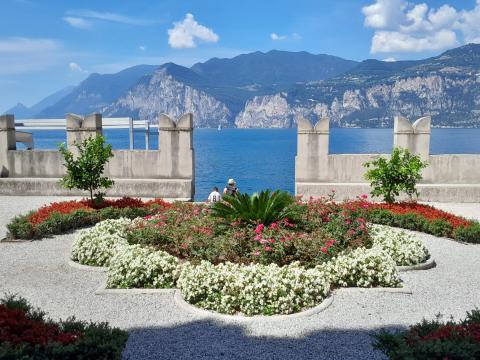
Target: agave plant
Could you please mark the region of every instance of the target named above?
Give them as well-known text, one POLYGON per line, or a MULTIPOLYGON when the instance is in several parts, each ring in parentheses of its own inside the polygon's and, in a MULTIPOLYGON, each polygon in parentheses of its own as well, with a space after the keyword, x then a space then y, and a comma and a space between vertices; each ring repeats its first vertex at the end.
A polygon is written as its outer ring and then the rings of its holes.
POLYGON ((234 221, 238 220, 243 222, 252 223, 261 223, 268 225, 276 221, 283 219, 288 218, 292 211, 291 206, 295 199, 288 193, 284 191, 277 190, 273 192, 266 190, 259 193, 256 193, 251 196, 245 193, 241 193, 235 196, 224 196, 224 202, 215 203, 212 209, 212 215, 223 218, 229 221, 234 221))

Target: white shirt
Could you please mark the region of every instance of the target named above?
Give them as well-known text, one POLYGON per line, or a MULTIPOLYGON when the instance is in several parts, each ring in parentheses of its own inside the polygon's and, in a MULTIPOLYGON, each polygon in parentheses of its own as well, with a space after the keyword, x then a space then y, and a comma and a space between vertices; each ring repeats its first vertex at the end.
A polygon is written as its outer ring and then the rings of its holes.
POLYGON ((222 197, 220 193, 217 191, 212 191, 208 197, 208 202, 210 202, 214 203, 220 201, 222 197))

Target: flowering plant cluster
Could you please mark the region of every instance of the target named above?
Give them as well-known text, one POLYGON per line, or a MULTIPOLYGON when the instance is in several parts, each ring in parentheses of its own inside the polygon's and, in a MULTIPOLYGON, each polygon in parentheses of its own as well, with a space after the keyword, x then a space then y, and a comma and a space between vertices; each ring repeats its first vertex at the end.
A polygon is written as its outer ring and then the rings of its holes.
POLYGON ((400 283, 395 261, 386 253, 381 248, 375 247, 370 249, 360 248, 342 253, 324 264, 317 266, 317 269, 328 275, 333 286, 344 287, 397 287, 400 283))
MULTIPOLYGON (((201 217, 209 214, 204 209, 190 205, 179 205, 182 221, 172 214, 172 209, 147 218, 108 220, 82 232, 75 241, 72 250, 72 258, 84 264, 93 265, 108 265, 107 286, 115 288, 134 288, 138 287, 159 288, 179 287, 186 300, 198 306, 225 313, 262 314, 282 314, 294 312, 317 304, 322 301, 332 286, 372 287, 377 286, 398 286, 400 282, 396 268, 397 263, 402 265, 424 261, 428 253, 422 244, 404 233, 387 230, 383 227, 376 226, 369 233, 374 247, 338 248, 335 239, 319 238, 317 245, 315 233, 302 237, 303 233, 295 233, 296 225, 284 220, 272 223, 269 227, 260 224, 255 227, 243 229, 236 224, 232 226, 230 241, 211 246, 208 241, 215 243, 214 232, 201 227, 201 217), (286 264, 277 264, 273 255, 267 262, 276 247, 288 245, 285 249, 277 250, 279 254, 295 259, 294 255, 285 255, 285 251, 302 251, 302 241, 309 246, 315 248, 316 256, 324 256, 322 261, 291 262, 286 264), (249 261, 234 263, 228 260, 221 261, 216 253, 225 246, 232 248, 244 246, 250 252, 260 246, 265 253, 261 255, 253 255, 252 259, 262 258, 266 263, 249 261), (190 233, 180 231, 183 243, 189 240, 189 247, 166 247, 169 251, 160 250, 153 240, 158 240, 158 228, 164 242, 185 223, 189 225, 190 233), (201 243, 192 239, 202 234, 203 256, 191 257, 194 261, 180 262, 178 254, 186 254, 201 243), (129 245, 131 232, 137 232, 141 229, 144 243, 129 245), (196 261, 210 252, 215 253, 217 263, 203 260, 196 261), (178 225, 167 231, 169 223, 178 225), (264 246, 271 246, 273 250, 265 251, 264 246), (153 231, 154 237, 149 238, 149 231, 153 231), (242 245, 243 240, 250 246, 242 245)), ((228 254, 231 249, 220 253, 228 254)))
POLYGON ((102 220, 123 217, 134 218, 163 211, 172 205, 160 199, 156 199, 148 201, 142 201, 141 199, 127 198, 122 198, 118 199, 105 199, 101 202, 92 201, 87 199, 52 203, 28 214, 19 216, 13 219, 7 226, 9 232, 8 236, 17 239, 29 239, 40 238, 54 234, 59 234, 86 226, 90 226, 102 220))
POLYGON ((92 229, 83 230, 76 238, 72 246, 71 255, 71 259, 81 264, 93 266, 108 266, 112 257, 116 252, 118 247, 127 245, 126 235, 126 231, 131 222, 129 219, 121 218, 120 219, 103 221, 97 224, 92 229))
POLYGON ((27 313, 21 309, 10 308, 5 305, 0 305, 0 343, 8 343, 13 346, 17 346, 23 344, 34 346, 44 347, 52 343, 57 343, 63 345, 67 345, 76 341, 80 334, 76 332, 62 332, 57 324, 48 324, 41 320, 33 319, 29 318, 27 313))
POLYGON ((462 217, 454 215, 439 209, 434 208, 433 206, 421 204, 414 202, 403 202, 399 203, 390 204, 384 203, 371 203, 368 209, 382 209, 387 210, 395 214, 417 214, 429 221, 437 220, 441 219, 446 221, 455 229, 461 226, 468 226, 472 224, 472 222, 462 217))
POLYGON ((177 258, 172 256, 165 252, 161 251, 156 251, 152 249, 138 245, 119 246, 111 260, 107 275, 107 287, 112 288, 171 288, 175 286, 178 275, 179 262, 177 258))
POLYGON ((380 225, 372 225, 373 239, 374 247, 379 247, 393 259, 397 266, 409 266, 419 264, 425 262, 430 256, 428 250, 421 240, 407 234, 406 232, 380 225))
POLYGON ((374 347, 380 350, 391 359, 411 359, 415 360, 426 359, 476 359, 480 358, 480 308, 467 313, 466 319, 456 323, 452 320, 445 322, 441 321, 439 316, 436 320, 431 321, 423 320, 422 322, 412 326, 407 331, 391 333, 386 331, 382 331, 376 335, 376 339, 374 343, 374 347))
POLYGON ((66 321, 55 322, 45 317, 45 313, 32 307, 25 299, 15 296, 7 296, 0 300, 0 358, 5 359, 23 359, 27 360, 42 359, 120 359, 122 351, 128 336, 126 332, 115 328, 111 328, 105 323, 93 323, 77 322, 74 318, 70 318, 66 321))
POLYGON ((319 304, 328 294, 330 286, 326 276, 320 271, 316 269, 306 269, 295 263, 282 267, 275 264, 265 265, 252 264, 248 265, 240 265, 227 262, 217 265, 204 261, 198 265, 187 264, 183 266, 177 283, 184 298, 189 302, 203 308, 229 314, 241 313, 246 315, 267 314, 290 314, 319 304))

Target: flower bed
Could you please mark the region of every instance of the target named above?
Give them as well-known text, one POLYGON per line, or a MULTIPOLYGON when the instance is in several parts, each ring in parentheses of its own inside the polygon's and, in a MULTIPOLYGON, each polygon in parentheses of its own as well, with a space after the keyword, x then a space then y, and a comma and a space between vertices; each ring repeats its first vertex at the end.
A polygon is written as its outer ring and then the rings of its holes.
POLYGON ((82 227, 90 226, 107 219, 116 219, 122 217, 133 219, 137 217, 155 213, 159 209, 169 208, 170 204, 160 199, 151 200, 145 202, 140 199, 128 198, 119 198, 121 199, 109 200, 107 199, 98 204, 89 200, 76 200, 51 203, 27 214, 15 217, 7 226, 9 232, 8 237, 15 239, 36 239, 55 234, 59 234, 82 227))
POLYGON ((80 322, 70 319, 66 321, 56 322, 46 318, 44 313, 31 307, 26 300, 13 296, 9 296, 0 300, 0 358, 5 359, 78 359, 82 358, 109 359, 120 359, 122 351, 128 336, 126 332, 115 328, 110 328, 105 322, 100 324, 80 322))
POLYGON ((420 323, 410 327, 407 331, 392 333, 384 331, 376 335, 376 340, 373 346, 380 350, 392 360, 401 359, 423 360, 446 359, 480 359, 480 310, 476 309, 466 315, 466 319, 457 323, 452 320, 445 322, 439 320, 429 321, 424 320, 420 323))
POLYGON ((405 203, 389 204, 366 203, 368 207, 368 218, 370 222, 424 232, 442 237, 449 237, 460 241, 474 243, 480 243, 480 223, 476 221, 463 218, 435 208, 431 206, 412 202, 403 202, 405 203))
POLYGON ((345 286, 372 287, 378 286, 395 287, 401 283, 395 266, 421 263, 429 256, 425 246, 403 232, 393 232, 380 225, 370 230, 365 222, 362 210, 348 206, 339 211, 329 211, 327 218, 323 209, 326 204, 311 203, 298 205, 301 215, 295 220, 284 219, 272 222, 269 226, 262 224, 241 224, 237 222, 226 224, 210 215, 210 208, 202 205, 177 204, 144 218, 108 220, 82 232, 73 244, 72 259, 86 265, 109 266, 107 274, 107 286, 113 288, 179 288, 186 301, 207 309, 230 314, 288 314, 312 307, 322 302, 332 288, 345 286))

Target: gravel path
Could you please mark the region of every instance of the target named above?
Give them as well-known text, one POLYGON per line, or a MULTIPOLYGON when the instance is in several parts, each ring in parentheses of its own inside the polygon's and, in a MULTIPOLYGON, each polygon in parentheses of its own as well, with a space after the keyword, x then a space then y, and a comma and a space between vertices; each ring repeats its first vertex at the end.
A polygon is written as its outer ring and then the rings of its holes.
MULTIPOLYGON (((65 318, 73 314, 80 319, 108 322, 131 331, 124 355, 125 359, 295 359, 384 359, 382 355, 371 348, 371 333, 381 328, 399 328, 441 313, 459 318, 464 316, 466 311, 480 305, 480 272, 477 267, 480 262, 480 245, 466 245, 424 234, 416 234, 426 243, 438 265, 432 270, 403 273, 402 278, 414 294, 379 293, 374 291, 339 291, 335 295, 333 304, 323 312, 310 317, 291 319, 279 322, 252 320, 241 322, 214 319, 185 312, 176 306, 171 295, 150 294, 136 295, 125 294, 95 295, 94 292, 106 281, 103 273, 85 271, 70 267, 66 260, 75 234, 69 234, 39 241, 0 244, 0 292, 18 293, 46 311, 54 318, 65 318)), ((4 197, 0 198, 0 238, 5 234, 5 226, 11 217, 59 198, 35 197, 4 197)), ((480 218, 480 205, 467 204, 468 217, 480 218)), ((464 207, 458 204, 441 204, 442 208, 461 212, 464 207)))

